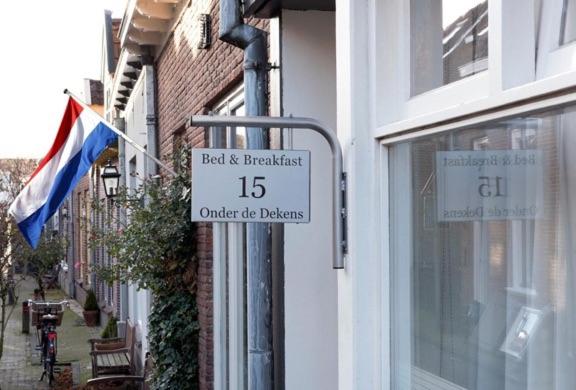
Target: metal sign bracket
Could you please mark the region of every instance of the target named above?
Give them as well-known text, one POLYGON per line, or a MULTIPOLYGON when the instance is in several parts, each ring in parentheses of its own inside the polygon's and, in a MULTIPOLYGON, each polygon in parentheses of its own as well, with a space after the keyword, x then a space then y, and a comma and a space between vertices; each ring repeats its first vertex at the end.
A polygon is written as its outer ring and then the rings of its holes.
POLYGON ((342 230, 341 244, 343 253, 346 254, 348 253, 347 228, 348 223, 347 219, 348 215, 347 214, 348 212, 346 198, 347 200, 347 176, 346 172, 342 172, 341 181, 341 191, 342 205, 340 218, 343 229, 342 230))
POLYGON ((291 128, 308 129, 321 134, 330 146, 332 154, 332 173, 333 223, 333 246, 334 250, 333 269, 344 269, 344 255, 348 250, 346 229, 347 221, 346 198, 346 176, 343 170, 343 159, 341 146, 335 132, 315 119, 290 117, 254 117, 195 115, 190 118, 190 127, 197 127, 228 126, 233 127, 260 128, 268 130, 272 128, 291 128))

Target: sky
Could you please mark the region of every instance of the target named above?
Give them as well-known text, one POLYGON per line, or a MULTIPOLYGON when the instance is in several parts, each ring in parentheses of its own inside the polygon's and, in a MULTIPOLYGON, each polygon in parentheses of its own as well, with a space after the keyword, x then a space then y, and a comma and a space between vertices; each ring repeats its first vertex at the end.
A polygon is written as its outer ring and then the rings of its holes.
POLYGON ((122 17, 126 0, 22 0, 2 2, 2 21, 0 25, 0 111, 0 158, 41 158, 48 152, 60 124, 67 100, 63 90, 67 88, 82 98, 84 78, 101 79, 101 54, 104 14, 105 9, 111 10, 114 17, 122 17))

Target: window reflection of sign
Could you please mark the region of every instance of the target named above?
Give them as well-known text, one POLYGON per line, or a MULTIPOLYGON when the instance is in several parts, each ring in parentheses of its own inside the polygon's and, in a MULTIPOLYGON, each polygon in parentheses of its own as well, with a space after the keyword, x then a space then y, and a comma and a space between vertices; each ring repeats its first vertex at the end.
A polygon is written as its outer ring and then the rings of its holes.
POLYGON ((542 152, 538 150, 509 150, 483 151, 453 151, 436 153, 436 170, 438 221, 454 221, 534 219, 541 214, 543 203, 542 162, 542 152))

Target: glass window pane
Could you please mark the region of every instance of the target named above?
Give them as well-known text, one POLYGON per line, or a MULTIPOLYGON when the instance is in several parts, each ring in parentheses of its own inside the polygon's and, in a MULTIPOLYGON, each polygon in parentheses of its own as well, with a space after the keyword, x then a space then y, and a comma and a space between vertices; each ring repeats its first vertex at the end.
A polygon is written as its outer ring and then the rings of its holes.
POLYGON ((413 96, 478 73, 487 69, 488 65, 488 0, 411 0, 411 91, 413 96))
POLYGON ((576 156, 573 152, 576 141, 576 106, 499 121, 419 138, 390 147, 391 225, 392 388, 399 390, 419 389, 572 390, 576 388, 576 253, 576 156))
POLYGON ((576 38, 576 0, 564 0, 561 29, 560 40, 561 45, 573 42, 576 38))

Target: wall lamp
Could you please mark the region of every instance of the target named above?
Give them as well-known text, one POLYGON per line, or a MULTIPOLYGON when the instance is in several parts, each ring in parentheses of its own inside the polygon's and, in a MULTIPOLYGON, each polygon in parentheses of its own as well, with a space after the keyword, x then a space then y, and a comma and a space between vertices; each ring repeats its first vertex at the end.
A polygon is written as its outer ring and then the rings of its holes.
POLYGON ((117 167, 113 165, 109 159, 101 174, 101 177, 103 181, 105 193, 107 198, 113 198, 118 194, 120 173, 118 171, 117 167))

